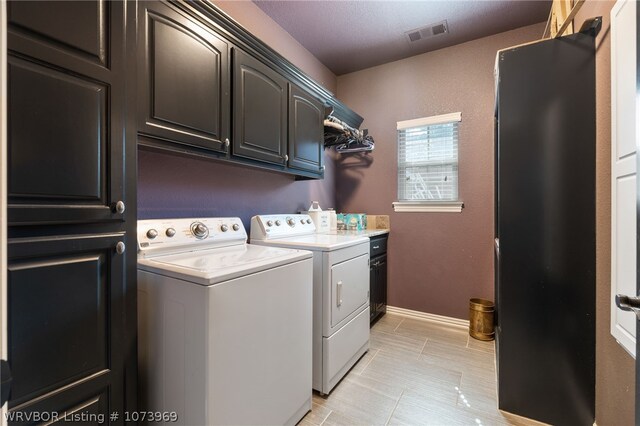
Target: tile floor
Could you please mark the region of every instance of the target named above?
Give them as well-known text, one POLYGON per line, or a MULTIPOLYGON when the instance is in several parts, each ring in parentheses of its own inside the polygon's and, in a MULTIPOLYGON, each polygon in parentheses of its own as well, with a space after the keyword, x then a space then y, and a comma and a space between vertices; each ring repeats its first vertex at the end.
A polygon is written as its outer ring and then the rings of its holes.
POLYGON ((371 329, 370 349, 325 399, 314 392, 312 411, 303 418, 299 425, 470 425, 512 425, 525 426, 542 424, 531 420, 507 414, 497 411, 494 343, 479 341, 469 337, 467 330, 453 327, 447 327, 428 322, 386 313, 371 329))

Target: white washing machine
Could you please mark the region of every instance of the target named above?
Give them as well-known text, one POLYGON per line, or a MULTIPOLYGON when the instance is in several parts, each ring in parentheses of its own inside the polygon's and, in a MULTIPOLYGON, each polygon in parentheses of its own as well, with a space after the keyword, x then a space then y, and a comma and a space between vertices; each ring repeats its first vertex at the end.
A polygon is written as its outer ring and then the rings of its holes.
POLYGON ((138 222, 139 381, 141 386, 141 410, 176 413, 178 425, 296 424, 311 408, 312 356, 312 254, 307 251, 246 245, 247 234, 239 218, 145 220, 138 222))
POLYGON ((346 373, 369 348, 369 238, 362 236, 352 236, 321 234, 315 234, 315 226, 308 215, 300 214, 283 215, 261 215, 252 217, 250 245, 262 245, 309 250, 313 251, 313 389, 327 395, 346 373))

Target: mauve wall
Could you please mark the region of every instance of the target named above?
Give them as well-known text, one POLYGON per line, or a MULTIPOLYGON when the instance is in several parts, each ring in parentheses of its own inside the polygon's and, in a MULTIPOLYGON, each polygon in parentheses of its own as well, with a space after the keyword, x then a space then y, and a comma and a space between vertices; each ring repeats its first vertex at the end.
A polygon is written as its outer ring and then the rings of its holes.
POLYGON ((333 93, 336 93, 336 76, 323 64, 257 6, 250 1, 224 1, 214 0, 212 2, 262 41, 278 52, 327 89, 333 93))
POLYGON ((365 118, 363 125, 376 140, 375 152, 365 156, 343 156, 336 161, 337 208, 343 211, 390 215, 391 231, 389 242, 389 276, 388 303, 393 306, 460 318, 468 318, 468 300, 472 297, 494 298, 493 267, 494 207, 494 148, 493 125, 494 101, 494 62, 497 50, 541 38, 545 24, 537 24, 338 77, 338 97, 365 118), (465 206, 462 213, 393 213, 392 203, 397 198, 397 181, 396 122, 403 120, 462 111, 459 142, 459 195, 465 206))
POLYGON ((596 54, 596 422, 599 426, 634 425, 635 390, 635 364, 633 359, 615 340, 610 333, 611 291, 611 137, 611 110, 610 11, 615 1, 599 1, 587 0, 574 20, 574 27, 579 28, 586 19, 602 15, 603 21, 602 29, 596 40, 597 49, 596 54))
MULTIPOLYGON (((295 181, 293 176, 220 162, 140 150, 138 161, 138 215, 139 219, 200 216, 240 216, 248 230, 250 217, 255 214, 295 212, 307 208, 312 200, 318 200, 323 208, 335 206, 334 164, 330 155, 325 155, 325 180, 307 181, 295 181)), ((214 3, 247 29, 331 91, 335 93, 336 77, 309 52, 305 49, 252 2, 215 1, 214 3)))

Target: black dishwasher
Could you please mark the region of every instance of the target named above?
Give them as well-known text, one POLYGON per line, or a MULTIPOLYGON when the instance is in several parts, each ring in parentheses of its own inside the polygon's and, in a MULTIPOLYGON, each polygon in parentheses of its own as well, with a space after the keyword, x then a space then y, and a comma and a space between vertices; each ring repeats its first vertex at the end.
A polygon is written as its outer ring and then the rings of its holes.
POLYGON ((370 323, 373 324, 386 312, 387 300, 387 247, 388 233, 370 238, 370 323))

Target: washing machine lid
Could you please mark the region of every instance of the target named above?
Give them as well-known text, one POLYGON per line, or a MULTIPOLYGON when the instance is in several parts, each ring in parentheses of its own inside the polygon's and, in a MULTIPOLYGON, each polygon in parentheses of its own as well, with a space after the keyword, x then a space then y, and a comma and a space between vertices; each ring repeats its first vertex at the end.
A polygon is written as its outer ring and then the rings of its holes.
POLYGON ((187 252, 183 253, 162 255, 149 258, 138 258, 138 269, 203 285, 211 285, 313 257, 312 253, 308 251, 279 248, 275 247, 255 246, 244 244, 227 247, 187 252))
POLYGON ((328 251, 336 250, 352 246, 363 243, 368 243, 369 238, 365 236, 339 235, 327 234, 312 234, 310 235, 294 236, 264 240, 251 240, 252 243, 273 246, 305 249, 305 250, 328 251))

